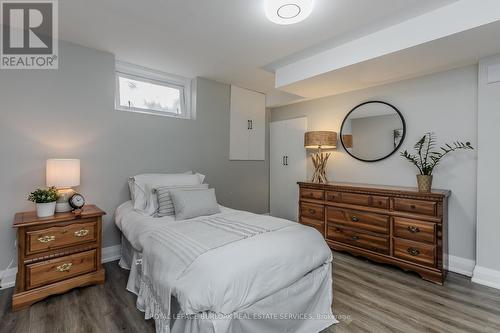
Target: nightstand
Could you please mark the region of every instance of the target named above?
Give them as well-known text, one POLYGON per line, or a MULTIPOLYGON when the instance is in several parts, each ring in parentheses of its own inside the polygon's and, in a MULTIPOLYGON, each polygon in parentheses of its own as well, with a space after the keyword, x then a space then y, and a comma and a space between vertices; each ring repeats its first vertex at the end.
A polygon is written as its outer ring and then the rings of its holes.
POLYGON ((106 213, 94 205, 85 205, 80 214, 74 214, 73 212, 59 213, 47 218, 38 218, 35 212, 26 212, 16 214, 13 227, 18 229, 18 270, 15 289, 12 301, 12 310, 16 311, 24 308, 51 295, 64 293, 74 288, 95 284, 102 284, 105 280, 105 272, 101 263, 101 239, 102 217, 106 213))

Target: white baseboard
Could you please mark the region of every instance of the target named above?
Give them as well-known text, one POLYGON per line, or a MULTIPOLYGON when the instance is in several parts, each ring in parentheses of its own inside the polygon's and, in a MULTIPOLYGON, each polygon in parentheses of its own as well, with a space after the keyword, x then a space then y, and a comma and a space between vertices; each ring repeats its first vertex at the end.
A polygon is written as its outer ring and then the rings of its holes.
MULTIPOLYGON (((3 278, 0 282, 0 290, 14 287, 16 278, 17 271, 17 267, 14 267, 0 272, 0 276, 3 278)), ((105 263, 113 261, 120 259, 121 255, 121 244, 113 246, 102 248, 102 258, 101 263, 105 263)))
POLYGON ((473 260, 467 259, 455 256, 449 255, 448 258, 448 266, 445 266, 445 269, 449 271, 470 277, 473 275, 474 268, 476 264, 477 263, 473 260))
POLYGON ((474 270, 473 275, 471 281, 479 284, 498 289, 500 289, 500 271, 491 269, 486 267, 476 266, 474 270))

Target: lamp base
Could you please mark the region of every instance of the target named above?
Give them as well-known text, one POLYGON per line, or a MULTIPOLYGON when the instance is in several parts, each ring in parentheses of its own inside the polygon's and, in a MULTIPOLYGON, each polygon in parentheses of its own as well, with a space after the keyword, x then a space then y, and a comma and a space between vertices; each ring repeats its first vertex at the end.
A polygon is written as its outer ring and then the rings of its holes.
POLYGON ((314 155, 312 155, 312 159, 314 167, 315 167, 315 171, 312 178, 312 182, 315 183, 327 183, 328 181, 327 177, 326 176, 326 165, 329 158, 331 154, 330 153, 326 153, 326 154, 320 152, 314 155))
POLYGON ((59 213, 64 212, 68 212, 72 211, 72 207, 69 204, 69 200, 72 195, 76 193, 73 189, 69 188, 64 188, 62 189, 58 189, 59 198, 58 199, 56 203, 56 212, 59 213))

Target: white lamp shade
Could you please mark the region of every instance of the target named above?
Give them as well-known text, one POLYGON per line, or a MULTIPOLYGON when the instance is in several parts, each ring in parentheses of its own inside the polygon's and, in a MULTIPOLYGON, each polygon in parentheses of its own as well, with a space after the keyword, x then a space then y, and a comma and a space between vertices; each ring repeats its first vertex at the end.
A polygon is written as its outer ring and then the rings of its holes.
POLYGON ((80 159, 48 159, 46 163, 46 186, 54 186, 57 188, 68 188, 80 185, 80 159))

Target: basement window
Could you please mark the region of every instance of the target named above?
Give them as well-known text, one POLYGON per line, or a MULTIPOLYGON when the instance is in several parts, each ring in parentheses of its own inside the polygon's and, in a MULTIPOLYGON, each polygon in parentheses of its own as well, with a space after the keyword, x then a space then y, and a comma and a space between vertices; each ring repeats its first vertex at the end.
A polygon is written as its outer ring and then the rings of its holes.
POLYGON ((186 78, 153 70, 124 62, 116 61, 116 85, 115 108, 121 111, 127 111, 139 113, 174 117, 181 118, 192 118, 193 114, 192 110, 191 80, 186 78))

